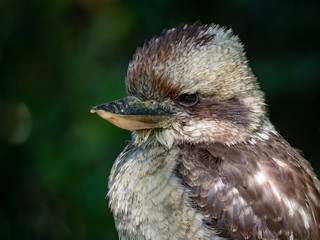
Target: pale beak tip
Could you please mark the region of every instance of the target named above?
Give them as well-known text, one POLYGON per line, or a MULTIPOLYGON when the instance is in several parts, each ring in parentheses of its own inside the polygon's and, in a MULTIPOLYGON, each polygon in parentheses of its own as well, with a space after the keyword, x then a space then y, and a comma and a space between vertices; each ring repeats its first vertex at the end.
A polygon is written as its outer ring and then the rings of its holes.
POLYGON ((90 111, 90 113, 96 113, 98 111, 96 107, 93 107, 90 111))

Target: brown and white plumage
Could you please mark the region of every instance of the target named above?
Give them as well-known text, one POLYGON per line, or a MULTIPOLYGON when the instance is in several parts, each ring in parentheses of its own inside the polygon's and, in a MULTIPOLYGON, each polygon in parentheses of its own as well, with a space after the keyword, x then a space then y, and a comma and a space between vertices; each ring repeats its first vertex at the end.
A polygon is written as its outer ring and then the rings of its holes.
POLYGON ((220 235, 234 239, 319 239, 319 224, 320 220, 319 205, 319 190, 316 185, 318 181, 312 173, 310 165, 280 136, 274 132, 268 133, 268 139, 256 139, 254 144, 242 143, 227 147, 220 143, 206 144, 186 144, 182 146, 176 170, 177 174, 184 184, 192 193, 191 198, 196 208, 206 216, 204 222, 209 226, 220 231, 220 235))
POLYGON ((165 31, 158 37, 153 39, 137 51, 129 65, 126 81, 128 98, 97 106, 91 110, 116 125, 133 131, 131 141, 117 159, 110 174, 108 195, 120 239, 259 239, 316 240, 320 238, 320 184, 309 163, 296 152, 274 129, 267 117, 263 94, 247 62, 243 48, 237 37, 230 32, 216 25, 202 26, 196 23, 192 25, 181 25, 174 29, 165 31))

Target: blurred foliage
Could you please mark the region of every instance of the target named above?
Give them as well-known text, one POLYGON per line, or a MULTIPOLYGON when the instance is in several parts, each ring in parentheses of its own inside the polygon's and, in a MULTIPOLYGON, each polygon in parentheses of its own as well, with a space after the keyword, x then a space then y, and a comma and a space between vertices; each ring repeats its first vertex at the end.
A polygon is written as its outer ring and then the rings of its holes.
POLYGON ((144 41, 161 32, 165 28, 171 28, 180 23, 192 23, 198 19, 206 24, 213 22, 233 29, 245 45, 251 65, 267 95, 271 119, 280 133, 294 146, 304 150, 304 154, 320 175, 320 122, 319 118, 320 98, 320 35, 320 12, 319 1, 277 1, 273 0, 249 1, 242 0, 226 1, 181 1, 157 0, 153 1, 109 0, 35 0, 31 1, 19 0, 2 1, 0 3, 0 112, 1 205, 0 214, 0 239, 118 239, 105 196, 107 192, 107 178, 113 162, 130 137, 130 133, 113 126, 97 116, 89 114, 90 107, 98 104, 125 96, 124 79, 128 63, 137 46, 141 46, 144 41))

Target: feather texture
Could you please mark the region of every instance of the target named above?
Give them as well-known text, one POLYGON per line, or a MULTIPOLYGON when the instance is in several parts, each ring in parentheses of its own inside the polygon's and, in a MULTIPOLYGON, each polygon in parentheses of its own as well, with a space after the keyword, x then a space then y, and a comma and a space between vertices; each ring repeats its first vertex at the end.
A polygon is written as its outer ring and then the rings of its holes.
POLYGON ((219 143, 185 144, 180 146, 181 150, 175 174, 180 178, 183 185, 191 190, 190 199, 193 206, 203 214, 205 223, 213 229, 220 231, 220 236, 236 239, 319 239, 320 205, 319 183, 308 162, 304 159, 278 134, 269 133, 268 139, 255 139, 256 144, 244 143, 229 146, 219 143))

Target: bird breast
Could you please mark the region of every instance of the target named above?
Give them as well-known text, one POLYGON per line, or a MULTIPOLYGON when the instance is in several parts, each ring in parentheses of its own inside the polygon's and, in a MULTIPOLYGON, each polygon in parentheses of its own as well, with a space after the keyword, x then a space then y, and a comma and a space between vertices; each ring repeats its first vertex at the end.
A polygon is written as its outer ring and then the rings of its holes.
POLYGON ((120 239, 171 239, 175 240, 184 239, 209 239, 209 231, 203 225, 201 216, 195 209, 190 207, 187 196, 174 172, 179 152, 178 147, 174 147, 169 150, 163 146, 154 142, 148 142, 137 148, 129 145, 118 158, 113 167, 109 181, 109 190, 110 206, 115 218, 116 225, 120 239))

